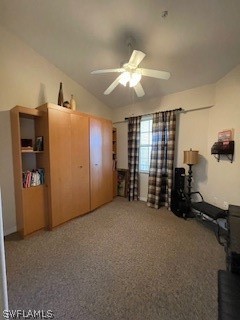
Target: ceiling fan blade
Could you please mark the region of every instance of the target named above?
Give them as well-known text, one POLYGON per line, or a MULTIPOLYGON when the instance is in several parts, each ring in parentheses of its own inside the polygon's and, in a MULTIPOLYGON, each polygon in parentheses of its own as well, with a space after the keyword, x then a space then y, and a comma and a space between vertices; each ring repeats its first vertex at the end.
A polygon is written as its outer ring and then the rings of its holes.
POLYGON ((119 78, 120 80, 121 75, 117 77, 105 91, 104 94, 107 95, 111 93, 116 87, 119 83, 119 78))
POLYGON ((170 73, 166 71, 155 70, 151 69, 139 68, 138 67, 137 72, 139 72, 144 76, 152 77, 155 78, 168 80, 169 79, 171 75, 170 73))
POLYGON ((145 93, 142 86, 140 82, 138 82, 138 84, 134 86, 134 88, 135 92, 138 97, 142 97, 146 94, 145 93))
POLYGON ((146 54, 140 51, 135 50, 133 51, 128 63, 129 64, 134 67, 136 68, 140 63, 146 55, 146 54))
POLYGON ((116 72, 119 73, 125 71, 125 69, 123 68, 117 68, 113 69, 105 69, 92 71, 91 74, 99 74, 108 73, 112 73, 116 72))

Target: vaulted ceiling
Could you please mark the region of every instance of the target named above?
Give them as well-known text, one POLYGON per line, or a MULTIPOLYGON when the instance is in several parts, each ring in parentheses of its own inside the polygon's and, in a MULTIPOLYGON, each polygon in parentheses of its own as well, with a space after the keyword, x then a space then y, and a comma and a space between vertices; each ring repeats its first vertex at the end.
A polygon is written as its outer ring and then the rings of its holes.
POLYGON ((4 27, 17 35, 37 52, 64 72, 107 105, 113 108, 124 106, 138 100, 142 101, 168 94, 215 82, 228 72, 240 62, 240 0, 104 0, 0 0, 0 22, 4 27), (143 98, 137 98, 132 88, 119 86, 108 96, 103 94, 107 87, 114 81, 118 74, 90 75, 91 70, 110 68, 117 68, 127 61, 131 53, 126 43, 131 36, 133 48, 145 52, 146 56, 142 62, 140 67, 168 71, 172 74, 170 80, 161 80, 145 77, 141 81, 146 94, 143 98), (164 11, 168 11, 167 17, 162 17, 164 11))

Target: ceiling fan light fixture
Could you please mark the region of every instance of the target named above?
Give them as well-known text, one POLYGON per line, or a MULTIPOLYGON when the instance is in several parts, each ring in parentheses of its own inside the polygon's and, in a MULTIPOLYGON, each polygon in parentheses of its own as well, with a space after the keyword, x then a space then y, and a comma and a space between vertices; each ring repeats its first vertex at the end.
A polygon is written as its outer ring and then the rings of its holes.
POLYGON ((138 84, 141 79, 141 77, 142 77, 140 73, 132 73, 131 78, 129 81, 129 85, 130 87, 134 87, 138 84))
POLYGON ((145 93, 142 86, 140 82, 143 75, 148 77, 168 80, 171 74, 166 71, 156 70, 143 68, 139 68, 139 65, 146 55, 146 54, 140 51, 134 49, 128 62, 123 64, 121 68, 110 69, 96 70, 91 72, 91 74, 113 73, 111 72, 121 73, 110 85, 104 92, 105 96, 109 94, 116 88, 119 83, 126 87, 129 82, 129 87, 133 87, 136 94, 138 98, 144 97, 145 93))
POLYGON ((130 81, 131 77, 130 73, 126 71, 122 73, 120 77, 119 82, 120 83, 125 86, 126 86, 127 82, 130 81))

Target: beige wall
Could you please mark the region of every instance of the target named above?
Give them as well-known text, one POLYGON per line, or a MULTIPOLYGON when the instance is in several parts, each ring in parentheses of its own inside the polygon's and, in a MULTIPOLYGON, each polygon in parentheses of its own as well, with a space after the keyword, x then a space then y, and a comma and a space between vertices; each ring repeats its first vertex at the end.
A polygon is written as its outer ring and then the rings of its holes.
POLYGON ((0 86, 1 90, 0 97, 0 162, 0 184, 2 188, 4 228, 6 234, 10 233, 16 230, 14 193, 13 180, 11 140, 10 121, 9 110, 16 105, 20 105, 34 108, 47 102, 56 104, 58 95, 59 83, 63 82, 64 99, 68 101, 73 93, 77 104, 77 109, 83 112, 101 116, 110 119, 112 118, 112 110, 98 100, 82 87, 75 82, 60 70, 39 55, 19 39, 0 27, 0 37, 1 41, 0 50, 0 65, 1 69, 0 86))
POLYGON ((240 66, 238 66, 229 73, 216 84, 216 95, 215 108, 211 109, 209 115, 209 122, 208 147, 209 151, 213 144, 217 139, 217 133, 226 129, 234 129, 235 151, 234 160, 232 164, 225 158, 219 162, 212 156, 208 156, 208 182, 206 186, 206 198, 210 201, 214 201, 220 205, 225 201, 231 204, 240 205, 240 66))
MULTIPOLYGON (((188 167, 183 164, 183 151, 191 148, 199 151, 200 156, 198 165, 193 166, 193 189, 201 192, 206 200, 223 208, 223 202, 240 205, 240 167, 239 163, 240 117, 240 65, 217 83, 204 86, 165 96, 158 100, 157 99, 144 103, 135 103, 131 105, 117 110, 114 114, 114 121, 119 122, 130 116, 150 113, 158 111, 168 110, 181 107, 186 110, 202 108, 213 106, 212 108, 201 109, 180 114, 176 140, 176 167, 184 167, 188 172, 188 167), (227 129, 235 128, 235 155, 233 164, 226 160, 218 162, 211 154, 211 147, 216 140, 218 132, 227 129)), ((123 140, 118 142, 118 149, 119 167, 127 168, 127 136, 124 130, 127 130, 127 123, 116 123, 115 126, 120 129, 119 139, 123 140)), ((147 192, 148 174, 140 174, 140 198, 144 200, 147 196, 147 192)))
POLYGON ((0 99, 0 111, 10 109, 16 105, 20 105, 34 108, 47 102, 57 104, 57 100, 59 87, 59 83, 63 81, 63 86, 64 100, 70 100, 71 94, 74 95, 77 105, 77 109, 83 112, 89 113, 111 119, 112 115, 112 110, 103 104, 87 91, 60 70, 53 65, 26 45, 18 38, 0 27, 1 48, 0 53, 1 74, 0 81, 1 92, 0 99))
POLYGON ((5 234, 8 234, 16 231, 15 201, 14 196, 13 174, 12 157, 12 150, 11 145, 12 143, 11 138, 10 119, 10 115, 9 111, 2 111, 0 114, 0 151, 1 149, 0 156, 0 184, 2 191, 2 202, 3 218, 3 222, 5 234))
POLYGON ((155 99, 150 100, 150 101, 134 103, 128 106, 116 109, 113 114, 113 122, 123 121, 125 117, 134 116, 161 111, 173 109, 181 107, 186 110, 199 108, 213 105, 215 100, 215 85, 211 85, 211 84, 200 87, 173 94, 168 95, 161 98, 155 99))

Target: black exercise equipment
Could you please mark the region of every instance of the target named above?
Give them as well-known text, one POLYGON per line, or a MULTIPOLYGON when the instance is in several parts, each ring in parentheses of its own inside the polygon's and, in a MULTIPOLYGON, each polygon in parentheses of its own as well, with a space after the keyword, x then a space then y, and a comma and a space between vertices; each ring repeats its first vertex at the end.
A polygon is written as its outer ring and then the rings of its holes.
POLYGON ((215 229, 215 233, 218 241, 220 245, 225 246, 227 241, 227 232, 220 224, 220 222, 224 220, 225 225, 226 225, 226 221, 228 214, 228 210, 225 210, 211 204, 205 201, 204 201, 203 197, 200 192, 191 192, 191 197, 192 198, 188 199, 192 214, 197 218, 203 221, 214 223, 217 229, 215 229))
POLYGON ((190 210, 188 201, 187 200, 185 192, 184 194, 185 180, 185 169, 183 168, 175 168, 174 183, 174 187, 172 191, 171 204, 171 211, 176 215, 179 217, 186 218, 186 217, 190 210))
POLYGON ((224 210, 205 201, 204 201, 203 197, 200 192, 190 192, 189 187, 188 188, 188 192, 184 192, 185 186, 185 169, 181 167, 179 168, 175 168, 174 185, 172 192, 171 205, 171 209, 173 213, 179 217, 182 217, 186 219, 194 217, 199 218, 203 220, 213 221, 217 222, 218 228, 218 235, 219 237, 220 228, 218 223, 218 219, 226 219, 227 215, 227 210, 224 210))
POLYGON ((226 253, 226 261, 227 271, 221 270, 218 271, 218 320, 230 320, 239 319, 240 311, 240 248, 240 206, 233 205, 229 205, 228 215, 227 219, 228 229, 228 240, 225 247, 226 253))
POLYGON ((191 204, 190 204, 192 209, 196 210, 196 214, 203 218, 206 216, 213 220, 224 219, 227 217, 227 210, 222 209, 206 202, 204 201, 203 197, 200 192, 191 192, 191 199, 189 199, 191 204), (196 199, 194 202, 194 196, 195 196, 198 195, 198 200, 200 199, 200 201, 196 201, 196 199))

